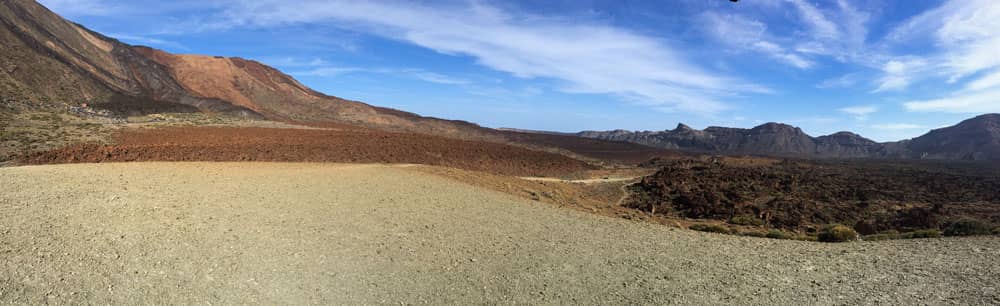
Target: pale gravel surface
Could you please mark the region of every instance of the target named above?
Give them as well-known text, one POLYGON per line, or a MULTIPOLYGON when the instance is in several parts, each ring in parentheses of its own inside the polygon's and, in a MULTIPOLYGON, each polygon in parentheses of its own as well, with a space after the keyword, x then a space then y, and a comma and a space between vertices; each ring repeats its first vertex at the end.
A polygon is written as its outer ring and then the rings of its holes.
POLYGON ((869 243, 825 244, 715 235, 598 216, 545 205, 400 167, 368 165, 229 163, 136 163, 71 165, 0 168, 0 303, 21 304, 474 304, 578 304, 996 304, 1000 303, 1000 238, 931 239, 869 243))

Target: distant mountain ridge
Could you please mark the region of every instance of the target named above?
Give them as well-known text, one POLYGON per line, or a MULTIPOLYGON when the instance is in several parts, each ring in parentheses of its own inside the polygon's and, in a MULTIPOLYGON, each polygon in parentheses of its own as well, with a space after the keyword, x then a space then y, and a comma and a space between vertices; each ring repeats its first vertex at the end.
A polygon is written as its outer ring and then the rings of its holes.
POLYGON ((919 159, 986 160, 1000 160, 1000 114, 986 114, 962 122, 955 126, 937 129, 917 138, 896 142, 879 143, 851 132, 843 132, 817 137, 808 136, 799 128, 779 123, 768 123, 750 129, 717 127, 711 127, 698 131, 680 123, 674 130, 656 131, 586 131, 575 134, 581 137, 636 143, 661 148, 707 153, 833 158, 896 158, 919 159))

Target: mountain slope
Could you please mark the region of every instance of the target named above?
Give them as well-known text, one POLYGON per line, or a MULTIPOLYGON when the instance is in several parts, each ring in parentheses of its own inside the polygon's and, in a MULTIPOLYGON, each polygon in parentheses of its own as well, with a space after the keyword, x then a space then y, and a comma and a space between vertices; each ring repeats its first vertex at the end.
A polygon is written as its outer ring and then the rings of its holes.
POLYGON ((417 132, 463 138, 497 139, 495 133, 466 122, 435 119, 324 95, 305 86, 286 74, 260 63, 245 59, 190 55, 177 55, 146 47, 128 45, 68 21, 35 2, 28 0, 5 0, 0 3, 0 41, 5 49, 0 54, 0 96, 7 97, 3 103, 16 109, 58 108, 85 103, 127 114, 165 111, 195 111, 228 113, 249 117, 283 120, 337 122, 391 130, 417 132))
POLYGON ((3 25, 0 36, 4 49, 0 56, 0 93, 7 97, 6 104, 19 108, 57 108, 84 103, 124 112, 136 112, 168 110, 192 111, 197 110, 227 112, 251 116, 256 114, 227 102, 189 94, 177 83, 163 67, 138 53, 130 46, 86 29, 62 18, 33 1, 21 0, 0 1, 0 21, 3 25))
POLYGON ((966 120, 954 126, 934 130, 907 143, 907 147, 913 156, 917 158, 974 160, 1000 160, 1000 114, 987 114, 966 120))

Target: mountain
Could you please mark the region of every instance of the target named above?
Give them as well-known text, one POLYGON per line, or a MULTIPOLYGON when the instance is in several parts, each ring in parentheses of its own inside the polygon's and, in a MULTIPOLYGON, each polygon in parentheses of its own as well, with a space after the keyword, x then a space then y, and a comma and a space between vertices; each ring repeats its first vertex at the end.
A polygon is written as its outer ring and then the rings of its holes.
POLYGON ((868 157, 876 154, 880 147, 877 143, 852 133, 846 132, 815 138, 804 133, 800 128, 778 123, 768 123, 749 129, 718 127, 710 127, 703 130, 696 130, 682 124, 673 130, 632 132, 619 130, 605 132, 593 131, 586 131, 576 134, 583 137, 617 141, 626 141, 656 147, 707 153, 822 157, 868 157))
POLYGON ((579 132, 576 136, 606 140, 630 142, 654 147, 714 154, 738 154, 830 158, 891 158, 973 160, 1000 160, 1000 114, 988 114, 961 122, 956 126, 934 130, 918 138, 896 142, 879 143, 850 132, 842 132, 813 138, 795 127, 778 123, 769 123, 749 129, 717 127, 710 127, 703 130, 696 130, 682 124, 673 130, 632 132, 623 130, 579 132))
POLYGON ((4 45, 0 57, 0 94, 2 105, 15 109, 64 109, 69 106, 86 103, 96 108, 107 109, 124 115, 172 111, 224 113, 253 118, 292 121, 317 121, 342 123, 391 130, 415 132, 463 138, 496 138, 495 133, 470 123, 432 118, 329 96, 310 89, 284 73, 255 61, 239 58, 174 54, 146 47, 129 45, 66 20, 34 1, 28 0, 2 0, 0 4, 0 44, 4 45))
POLYGON ((955 126, 932 130, 931 132, 909 141, 906 145, 912 158, 942 159, 981 160, 1000 160, 1000 114, 987 114, 963 121, 955 126))
POLYGON ((5 47, 0 57, 0 93, 5 99, 5 104, 17 108, 37 109, 89 103, 115 109, 121 106, 129 106, 129 110, 138 112, 166 110, 189 111, 199 110, 235 113, 250 116, 255 115, 251 111, 219 100, 191 95, 160 65, 144 57, 129 46, 86 29, 63 19, 34 1, 0 1, 0 42, 5 47))

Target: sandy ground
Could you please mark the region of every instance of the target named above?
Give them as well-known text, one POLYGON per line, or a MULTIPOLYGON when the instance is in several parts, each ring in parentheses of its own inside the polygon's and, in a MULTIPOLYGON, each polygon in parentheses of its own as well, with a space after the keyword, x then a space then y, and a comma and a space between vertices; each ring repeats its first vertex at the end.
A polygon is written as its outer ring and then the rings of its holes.
POLYGON ((33 304, 397 304, 543 303, 746 304, 1000 304, 1000 239, 990 237, 830 244, 716 235, 599 216, 530 201, 403 167, 368 165, 231 163, 134 163, 130 164, 89 164, 0 168, 0 303, 33 304))

